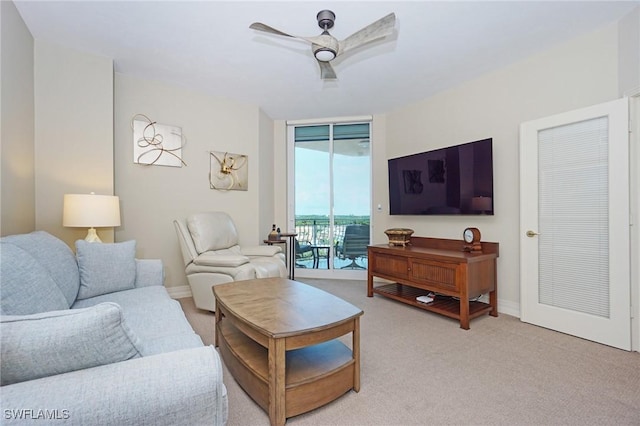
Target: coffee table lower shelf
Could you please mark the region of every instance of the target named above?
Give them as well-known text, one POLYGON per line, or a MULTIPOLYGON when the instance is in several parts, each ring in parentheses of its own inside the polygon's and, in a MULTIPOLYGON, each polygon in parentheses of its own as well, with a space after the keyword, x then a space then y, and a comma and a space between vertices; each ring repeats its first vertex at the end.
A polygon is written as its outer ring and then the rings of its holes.
MULTIPOLYGON (((422 289, 397 283, 378 286, 373 288, 373 293, 377 294, 429 311, 434 312, 460 321, 460 301, 451 297, 445 296, 436 296, 433 302, 429 303, 417 302, 416 297, 427 294, 429 292, 422 289)), ((475 318, 490 312, 492 309, 491 305, 483 302, 475 301, 469 301, 469 319, 475 318)))
MULTIPOLYGON (((351 349, 338 340, 334 340, 286 352, 285 389, 285 417, 292 417, 322 406, 353 389, 355 363, 351 349)), ((268 350, 244 334, 228 321, 223 320, 217 324, 218 342, 221 355, 231 374, 241 386, 265 411, 269 412, 269 379, 268 350)))

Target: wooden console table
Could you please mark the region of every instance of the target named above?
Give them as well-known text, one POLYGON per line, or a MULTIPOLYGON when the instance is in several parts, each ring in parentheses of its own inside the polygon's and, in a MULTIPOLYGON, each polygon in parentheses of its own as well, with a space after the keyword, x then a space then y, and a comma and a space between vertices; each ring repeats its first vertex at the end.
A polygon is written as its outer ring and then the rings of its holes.
POLYGON ((464 244, 463 240, 455 240, 419 237, 412 237, 410 246, 373 245, 368 247, 368 277, 367 296, 372 298, 375 293, 428 311, 435 312, 460 321, 460 328, 469 329, 469 320, 487 313, 493 317, 498 317, 497 300, 497 278, 496 265, 499 254, 499 243, 482 242, 482 253, 472 253, 463 251, 464 244), (427 303, 417 302, 416 297, 433 292, 438 295, 433 302, 427 303), (373 276, 396 282, 374 287, 373 276), (474 300, 484 293, 489 293, 489 304, 474 300))

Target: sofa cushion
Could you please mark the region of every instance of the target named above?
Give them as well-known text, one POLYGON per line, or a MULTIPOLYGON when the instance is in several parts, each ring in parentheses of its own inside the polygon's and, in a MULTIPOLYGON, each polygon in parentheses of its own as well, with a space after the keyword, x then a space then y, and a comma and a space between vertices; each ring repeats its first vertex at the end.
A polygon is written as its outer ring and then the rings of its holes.
POLYGON ((1 350, 2 362, 0 366, 1 385, 5 385, 132 359, 140 356, 140 341, 126 324, 120 307, 113 303, 103 303, 90 308, 48 312, 23 316, 3 316, 0 320, 1 350))
POLYGON ((106 302, 113 302, 120 306, 128 325, 140 341, 140 353, 145 356, 186 348, 203 346, 202 341, 188 322, 179 302, 171 298, 164 286, 150 286, 98 296, 90 299, 78 300, 72 309, 82 308, 106 302))
MULTIPOLYGON (((79 277, 78 268, 74 254, 65 242, 44 231, 36 231, 31 233, 2 237, 3 249, 7 243, 19 248, 23 251, 13 251, 12 254, 22 257, 29 256, 32 260, 32 264, 39 264, 38 271, 46 273, 59 289, 66 300, 66 309, 73 304, 77 296, 79 288, 79 277)), ((15 286, 22 286, 21 280, 35 280, 35 276, 25 276, 22 271, 17 271, 12 268, 14 258, 2 265, 3 274, 19 281, 15 286)), ((38 310, 35 306, 28 312, 6 312, 10 314, 27 314, 62 308, 55 306, 38 310)), ((23 289, 29 297, 33 294, 42 294, 39 292, 33 292, 27 289, 23 289)), ((5 282, 3 275, 3 291, 5 282)), ((3 250, 3 258, 6 252, 3 250)), ((25 266, 26 260, 22 264, 25 266)))
POLYGON ((140 358, 27 382, 2 387, 2 425, 31 426, 97 426, 102 425, 127 426, 197 426, 201 425, 218 426, 227 425, 228 413, 227 391, 224 385, 222 363, 217 351, 211 346, 140 358), (49 411, 59 415, 48 417, 35 414, 49 411), (25 412, 31 416, 11 415, 25 412))
POLYGON ((235 225, 230 217, 225 212, 208 212, 204 213, 191 214, 187 219, 187 227, 193 240, 196 249, 199 254, 211 250, 217 250, 229 248, 238 244, 238 234, 235 225))
POLYGON ((100 295, 134 288, 136 276, 136 263, 135 256, 136 244, 134 240, 118 243, 93 243, 78 239, 76 243, 76 253, 80 277, 80 287, 77 298, 80 300, 100 295))
POLYGON ((49 273, 49 271, 28 252, 14 244, 7 242, 3 238, 0 247, 0 279, 1 283, 0 300, 0 314, 5 315, 25 315, 54 310, 68 309, 69 305, 63 293, 49 273))

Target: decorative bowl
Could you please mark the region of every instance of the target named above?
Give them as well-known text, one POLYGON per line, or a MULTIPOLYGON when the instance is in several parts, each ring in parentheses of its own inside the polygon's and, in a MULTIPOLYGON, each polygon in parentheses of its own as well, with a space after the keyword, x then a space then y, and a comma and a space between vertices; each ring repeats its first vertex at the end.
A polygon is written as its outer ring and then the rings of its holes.
POLYGON ((390 246, 405 246, 410 244, 411 235, 414 233, 414 230, 406 228, 392 228, 384 231, 388 237, 390 246))

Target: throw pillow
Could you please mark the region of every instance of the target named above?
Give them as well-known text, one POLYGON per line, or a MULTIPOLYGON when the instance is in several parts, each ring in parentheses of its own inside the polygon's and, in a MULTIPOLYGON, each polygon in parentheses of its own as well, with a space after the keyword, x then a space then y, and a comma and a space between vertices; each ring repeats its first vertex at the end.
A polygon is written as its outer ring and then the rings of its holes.
POLYGON ((1 357, 0 370, 1 386, 98 366, 123 361, 141 356, 139 340, 125 323, 120 306, 114 303, 107 302, 89 308, 55 311, 23 316, 2 316, 0 320, 1 357))
POLYGON ((44 266, 23 249, 2 239, 0 243, 0 279, 1 283, 0 300, 0 311, 2 315, 26 315, 55 310, 69 309, 69 305, 64 295, 44 266))
POLYGON ((98 243, 79 240, 76 243, 76 254, 80 277, 80 286, 77 299, 80 300, 118 291, 131 289, 135 288, 136 267, 135 256, 136 244, 135 240, 119 243, 98 243))
MULTIPOLYGON (((76 258, 70 247, 60 239, 44 231, 36 231, 26 234, 19 234, 3 237, 1 241, 20 248, 23 252, 22 256, 29 256, 37 265, 37 269, 45 272, 49 280, 53 280, 64 296, 67 302, 65 308, 45 309, 28 312, 13 312, 4 314, 21 315, 67 308, 73 304, 77 297, 79 286, 79 275, 76 258)), ((28 274, 21 279, 36 279, 32 274, 28 274)), ((5 270, 3 267, 2 271, 4 279, 5 270)), ((38 295, 43 294, 36 291, 38 295)))

